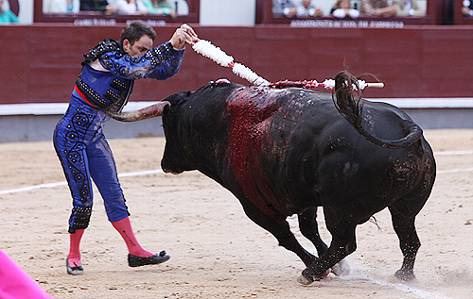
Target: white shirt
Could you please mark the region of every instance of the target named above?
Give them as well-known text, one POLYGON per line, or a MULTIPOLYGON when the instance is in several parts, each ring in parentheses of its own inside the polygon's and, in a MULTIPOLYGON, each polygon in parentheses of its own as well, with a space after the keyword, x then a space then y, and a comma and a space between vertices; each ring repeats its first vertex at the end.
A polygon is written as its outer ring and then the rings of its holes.
POLYGON ((117 11, 120 14, 147 14, 148 11, 141 0, 135 0, 135 3, 131 2, 129 3, 125 0, 118 0, 115 5, 116 5, 117 11))
POLYGON ((339 8, 332 12, 332 14, 333 16, 339 18, 345 18, 347 15, 351 17, 351 18, 355 18, 359 17, 360 14, 358 10, 352 9, 344 10, 346 9, 339 8))
POLYGON ((80 1, 78 0, 73 0, 72 3, 72 11, 68 11, 67 2, 67 0, 43 0, 43 13, 78 13, 79 11, 80 5, 80 1))

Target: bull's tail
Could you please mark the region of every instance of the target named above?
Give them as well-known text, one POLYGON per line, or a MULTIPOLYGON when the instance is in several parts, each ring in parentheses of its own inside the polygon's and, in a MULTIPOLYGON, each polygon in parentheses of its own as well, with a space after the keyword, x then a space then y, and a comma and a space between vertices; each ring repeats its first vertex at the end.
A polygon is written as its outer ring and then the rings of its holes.
POLYGON ((410 120, 404 120, 404 129, 408 132, 406 136, 396 140, 387 140, 380 138, 374 136, 363 128, 362 123, 363 118, 362 116, 361 93, 357 78, 345 71, 338 73, 335 79, 335 90, 336 100, 331 96, 337 109, 354 127, 361 135, 371 142, 385 148, 404 148, 410 146, 419 140, 423 133, 422 129, 416 124, 410 120))

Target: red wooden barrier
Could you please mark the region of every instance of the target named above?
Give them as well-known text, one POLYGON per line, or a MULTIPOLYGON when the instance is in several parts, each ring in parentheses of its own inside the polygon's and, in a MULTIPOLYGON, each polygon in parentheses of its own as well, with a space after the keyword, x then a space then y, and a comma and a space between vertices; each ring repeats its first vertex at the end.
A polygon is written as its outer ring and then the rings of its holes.
MULTIPOLYGON (((314 79, 321 80, 333 76, 342 69, 348 69, 355 74, 370 73, 376 76, 387 85, 383 90, 367 90, 365 95, 371 97, 473 97, 473 27, 422 26, 399 29, 342 29, 292 28, 285 26, 272 25, 243 28, 227 27, 204 27, 196 29, 201 38, 209 40, 264 77, 272 81, 287 79, 314 79)), ((82 54, 104 37, 118 38, 122 27, 80 27, 69 25, 43 25, 0 27, 0 37, 2 41, 0 60, 1 103, 58 102, 67 102, 74 82, 79 72, 82 54)), ((195 89, 211 80, 222 77, 243 83, 228 70, 196 54, 189 47, 180 74, 167 81, 138 80, 131 100, 153 100, 162 98, 177 91, 195 89)), ((167 40, 174 31, 175 26, 157 27, 159 42, 167 40)))

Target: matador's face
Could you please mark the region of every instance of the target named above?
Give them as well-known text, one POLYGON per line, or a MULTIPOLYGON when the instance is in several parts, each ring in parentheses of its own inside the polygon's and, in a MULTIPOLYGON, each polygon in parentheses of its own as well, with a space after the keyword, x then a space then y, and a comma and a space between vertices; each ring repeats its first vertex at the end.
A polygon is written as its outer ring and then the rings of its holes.
POLYGON ((127 39, 126 38, 123 42, 123 50, 129 55, 133 57, 138 57, 142 56, 142 55, 153 47, 153 41, 149 36, 145 35, 143 35, 140 39, 136 40, 133 44, 127 39))

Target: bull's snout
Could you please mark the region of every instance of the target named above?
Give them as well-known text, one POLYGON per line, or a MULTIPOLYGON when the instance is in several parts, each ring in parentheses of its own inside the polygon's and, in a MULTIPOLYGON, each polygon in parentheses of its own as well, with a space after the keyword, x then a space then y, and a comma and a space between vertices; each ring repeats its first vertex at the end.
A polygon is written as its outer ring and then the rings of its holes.
POLYGON ((175 175, 181 174, 183 171, 168 170, 164 169, 163 170, 164 173, 169 173, 175 175))
POLYGON ((163 160, 161 163, 161 168, 165 174, 166 173, 174 174, 176 175, 181 173, 185 170, 177 169, 174 167, 170 167, 168 163, 167 163, 163 160))

